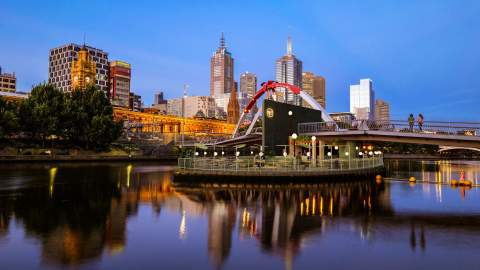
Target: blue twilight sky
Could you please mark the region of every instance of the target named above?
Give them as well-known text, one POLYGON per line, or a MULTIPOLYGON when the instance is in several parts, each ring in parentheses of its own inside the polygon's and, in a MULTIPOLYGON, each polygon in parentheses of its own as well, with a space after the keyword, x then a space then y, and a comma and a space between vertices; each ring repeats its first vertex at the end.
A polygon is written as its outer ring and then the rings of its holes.
POLYGON ((287 36, 292 35, 294 54, 303 61, 304 71, 311 71, 327 79, 327 111, 349 111, 349 85, 356 83, 362 78, 372 78, 377 97, 391 103, 392 118, 405 119, 408 113, 424 113, 427 120, 461 120, 480 121, 480 1, 437 0, 407 1, 380 0, 374 1, 246 1, 93 1, 40 1, 2 0, 0 6, 0 64, 5 72, 16 72, 18 80, 18 89, 24 91, 47 79, 49 49, 70 42, 82 43, 86 32, 87 44, 108 51, 110 60, 123 60, 132 63, 132 90, 142 95, 146 105, 151 104, 155 90, 164 90, 167 98, 180 97, 184 82, 190 85, 189 95, 209 95, 209 59, 218 45, 220 33, 225 32, 227 44, 235 59, 235 75, 237 81, 241 72, 248 71, 256 73, 260 82, 274 78, 274 60, 285 53, 287 36))

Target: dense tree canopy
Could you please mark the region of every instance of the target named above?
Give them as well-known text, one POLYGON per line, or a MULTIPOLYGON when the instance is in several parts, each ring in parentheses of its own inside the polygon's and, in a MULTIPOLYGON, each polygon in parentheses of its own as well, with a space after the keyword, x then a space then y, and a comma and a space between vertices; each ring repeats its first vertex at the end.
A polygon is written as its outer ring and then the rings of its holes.
POLYGON ((43 144, 49 139, 56 139, 68 144, 88 149, 104 149, 121 135, 121 123, 115 123, 113 116, 113 108, 109 100, 102 91, 97 90, 93 85, 85 89, 77 89, 70 93, 64 93, 50 85, 40 85, 32 89, 30 97, 18 104, 13 104, 0 98, 0 140, 13 139, 13 134, 17 134, 33 142, 38 140, 43 144))

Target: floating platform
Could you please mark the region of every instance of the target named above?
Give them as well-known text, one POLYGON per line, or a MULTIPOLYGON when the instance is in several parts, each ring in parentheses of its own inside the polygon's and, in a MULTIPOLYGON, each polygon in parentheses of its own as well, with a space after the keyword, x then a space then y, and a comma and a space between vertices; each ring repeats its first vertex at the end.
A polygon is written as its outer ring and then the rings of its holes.
POLYGON ((257 166, 251 166, 244 167, 245 161, 238 162, 232 165, 231 161, 226 161, 210 159, 206 160, 179 160, 179 166, 175 173, 175 181, 242 181, 253 182, 264 181, 301 182, 305 183, 319 181, 355 181, 367 179, 374 180, 376 175, 384 174, 383 159, 373 158, 367 162, 363 161, 359 162, 350 160, 346 163, 343 161, 328 161, 329 167, 324 164, 320 166, 311 166, 311 164, 299 164, 289 167, 277 162, 276 167, 268 163, 261 163, 257 166), (363 166, 355 166, 360 164, 363 166))

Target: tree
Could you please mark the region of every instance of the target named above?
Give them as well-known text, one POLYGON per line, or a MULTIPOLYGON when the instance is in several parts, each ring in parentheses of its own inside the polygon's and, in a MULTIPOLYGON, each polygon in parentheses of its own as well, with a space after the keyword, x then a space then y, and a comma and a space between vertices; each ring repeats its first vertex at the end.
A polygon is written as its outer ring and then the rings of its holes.
POLYGON ((115 123, 113 116, 113 108, 109 100, 102 91, 97 90, 95 86, 90 86, 85 89, 75 89, 67 99, 66 106, 67 110, 66 125, 66 137, 75 144, 83 146, 88 149, 94 149, 98 150, 106 148, 109 144, 120 136, 121 132, 121 123, 115 123))
POLYGON ((12 134, 18 130, 19 126, 19 121, 18 117, 16 113, 16 106, 11 102, 6 100, 0 96, 0 140, 3 140, 7 138, 12 134))
POLYGON ((63 92, 48 84, 43 84, 33 88, 30 97, 21 103, 19 110, 20 121, 23 131, 27 132, 34 138, 40 137, 43 146, 47 138, 53 135, 59 137, 63 136, 64 130, 63 122, 65 115, 65 96, 63 92))

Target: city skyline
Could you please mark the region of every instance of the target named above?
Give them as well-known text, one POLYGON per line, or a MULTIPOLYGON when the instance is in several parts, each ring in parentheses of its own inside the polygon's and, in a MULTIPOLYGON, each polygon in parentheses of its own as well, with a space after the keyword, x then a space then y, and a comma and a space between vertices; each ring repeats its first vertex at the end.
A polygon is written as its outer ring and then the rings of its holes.
MULTIPOLYGON (((234 77, 238 82, 240 74, 248 70, 257 74, 259 83, 274 78, 274 60, 285 52, 285 38, 290 34, 295 42, 295 53, 303 62, 304 68, 324 77, 329 81, 327 96, 330 112, 348 111, 348 86, 368 77, 374 79, 378 97, 390 102, 392 119, 404 119, 408 113, 424 113, 427 119, 448 120, 450 115, 446 111, 455 110, 457 118, 468 120, 478 120, 478 113, 474 101, 480 99, 480 80, 476 75, 480 56, 476 49, 478 42, 478 30, 468 26, 480 21, 475 16, 480 8, 476 2, 436 2, 390 4, 367 1, 361 5, 341 5, 325 4, 323 10, 315 2, 302 2, 294 5, 286 2, 254 4, 253 12, 240 23, 228 21, 226 14, 214 18, 224 23, 217 25, 203 13, 195 10, 207 10, 214 5, 210 2, 181 5, 166 3, 159 14, 157 4, 151 2, 142 8, 125 4, 123 8, 115 7, 111 15, 104 13, 110 5, 102 3, 92 13, 90 23, 80 19, 83 14, 72 14, 64 10, 76 9, 89 3, 30 3, 28 8, 13 1, 5 1, 0 25, 5 35, 13 37, 0 45, 0 64, 5 71, 17 73, 17 91, 29 91, 31 86, 48 80, 48 50, 71 42, 81 43, 85 33, 87 45, 107 51, 110 59, 121 59, 132 64, 132 91, 141 95, 146 104, 150 104, 156 89, 164 89, 167 98, 181 97, 183 83, 191 85, 190 95, 208 95, 209 81, 209 60, 213 48, 217 47, 219 34, 224 31, 229 41, 229 49, 235 53, 236 64, 234 77), (111 17, 131 9, 133 14, 140 9, 146 14, 143 21, 125 25, 125 29, 97 30, 94 26, 99 16, 111 17), (265 22, 252 19, 274 6, 277 11, 265 22), (143 26, 159 19, 157 31, 143 26), (362 15, 362 11, 375 10, 376 18, 362 15), (178 24, 175 29, 163 25, 170 20, 178 24), (301 19, 284 15, 299 13, 306 15, 301 19), (52 14, 59 13, 56 19, 42 13, 52 14), (182 22, 181 18, 190 17, 189 22, 182 22)), ((236 8, 241 16, 248 12, 234 4, 218 5, 218 11, 236 8)), ((124 20, 134 19, 126 13, 124 20)), ((113 27, 106 22, 104 29, 113 27)))

